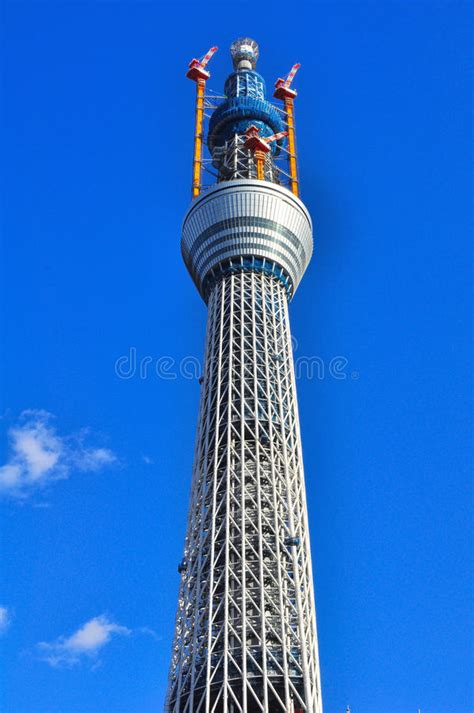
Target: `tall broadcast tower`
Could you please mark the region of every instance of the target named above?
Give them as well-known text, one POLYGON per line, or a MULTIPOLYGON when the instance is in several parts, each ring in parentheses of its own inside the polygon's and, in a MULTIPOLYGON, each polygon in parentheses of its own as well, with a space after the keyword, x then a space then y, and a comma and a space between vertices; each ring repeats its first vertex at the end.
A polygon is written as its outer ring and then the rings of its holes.
POLYGON ((189 272, 208 309, 206 345, 190 507, 183 559, 178 568, 181 580, 166 707, 167 713, 322 713, 322 706, 308 522, 288 306, 307 267, 312 253, 312 227, 309 213, 299 197, 293 111, 295 92, 290 86, 299 64, 294 66, 286 79, 278 79, 274 96, 283 103, 278 106, 265 99, 265 81, 255 68, 259 52, 255 40, 241 37, 230 46, 234 70, 225 81, 224 96, 209 93, 207 63, 217 48, 212 48, 202 60, 192 60, 187 76, 196 83, 196 111, 192 203, 183 222, 182 253, 189 272), (208 118, 206 137, 209 158, 203 158, 204 122, 208 118), (214 183, 204 185, 203 168, 214 176, 214 183))

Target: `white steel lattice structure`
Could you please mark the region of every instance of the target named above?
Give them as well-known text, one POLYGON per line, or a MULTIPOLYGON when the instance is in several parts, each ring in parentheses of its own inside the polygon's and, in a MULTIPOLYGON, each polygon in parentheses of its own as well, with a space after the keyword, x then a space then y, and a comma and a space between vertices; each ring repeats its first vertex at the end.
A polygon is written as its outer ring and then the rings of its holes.
POLYGON ((166 708, 169 713, 292 713, 299 711, 322 713, 318 652, 305 489, 288 306, 308 264, 312 250, 311 220, 303 203, 287 189, 269 180, 245 179, 239 171, 231 180, 223 180, 194 200, 184 221, 182 246, 185 263, 208 307, 206 347, 189 516, 183 559, 179 567, 181 581, 166 708))

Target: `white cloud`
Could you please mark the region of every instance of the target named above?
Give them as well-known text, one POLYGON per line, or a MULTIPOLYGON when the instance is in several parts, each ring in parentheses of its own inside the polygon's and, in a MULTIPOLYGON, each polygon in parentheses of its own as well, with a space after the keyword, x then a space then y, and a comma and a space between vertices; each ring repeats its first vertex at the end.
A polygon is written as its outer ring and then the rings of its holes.
POLYGON ((118 460, 111 450, 104 448, 93 448, 86 446, 87 430, 73 436, 59 436, 53 421, 53 416, 45 411, 29 410, 22 413, 18 424, 9 429, 10 453, 8 460, 0 469, 0 493, 23 499, 33 492, 56 480, 67 478, 73 468, 84 471, 96 471, 118 460))
POLYGON ((5 606, 0 606, 0 634, 4 633, 10 625, 11 617, 9 609, 5 606))
POLYGON ((128 636, 133 632, 126 627, 112 621, 105 615, 101 615, 90 620, 68 637, 62 636, 52 642, 40 642, 37 646, 39 658, 53 667, 74 666, 85 660, 94 660, 94 668, 99 665, 98 654, 115 636, 128 636))

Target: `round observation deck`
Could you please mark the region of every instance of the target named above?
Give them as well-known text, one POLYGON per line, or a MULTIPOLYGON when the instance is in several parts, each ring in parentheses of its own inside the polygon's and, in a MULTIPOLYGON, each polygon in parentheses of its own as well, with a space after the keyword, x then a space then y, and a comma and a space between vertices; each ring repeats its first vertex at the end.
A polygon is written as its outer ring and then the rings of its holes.
POLYGON ((273 272, 286 283, 290 297, 294 294, 310 260, 313 247, 311 218, 302 201, 282 186, 266 181, 248 179, 224 181, 203 193, 193 202, 184 219, 182 234, 182 250, 184 261, 200 293, 207 302, 209 275, 222 273, 223 265, 235 270, 255 269, 273 272))

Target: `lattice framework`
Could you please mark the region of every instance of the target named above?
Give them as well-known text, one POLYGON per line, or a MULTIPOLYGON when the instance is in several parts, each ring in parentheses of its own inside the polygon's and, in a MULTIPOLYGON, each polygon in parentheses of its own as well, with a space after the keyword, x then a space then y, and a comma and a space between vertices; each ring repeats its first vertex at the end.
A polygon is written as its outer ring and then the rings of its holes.
POLYGON ((190 508, 186 538, 166 709, 171 713, 258 713, 290 712, 295 709, 321 713, 320 682, 312 574, 301 447, 286 289, 276 277, 258 272, 244 271, 221 278, 210 295, 205 359, 190 508))

